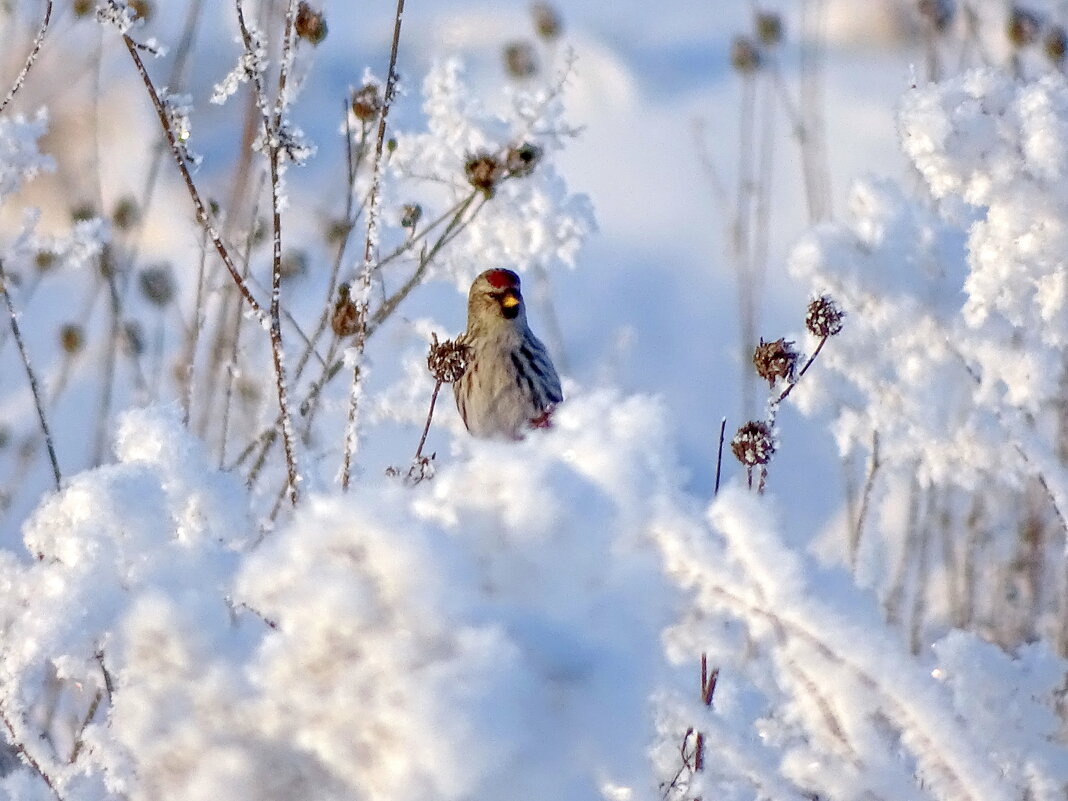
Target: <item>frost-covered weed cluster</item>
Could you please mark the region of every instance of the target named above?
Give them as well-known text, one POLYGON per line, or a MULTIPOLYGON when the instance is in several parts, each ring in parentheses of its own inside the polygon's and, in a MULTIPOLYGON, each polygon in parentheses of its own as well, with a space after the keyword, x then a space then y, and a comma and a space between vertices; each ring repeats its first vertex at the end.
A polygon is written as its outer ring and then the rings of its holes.
MULTIPOLYGON (((1004 62, 906 90, 898 117, 909 176, 858 180, 842 220, 814 227, 792 251, 790 270, 824 308, 846 311, 792 398, 805 410, 829 409, 843 459, 860 477, 837 521, 811 549, 798 542, 777 455, 777 409, 798 376, 794 340, 764 342, 775 398, 757 487, 729 477, 715 499, 686 492, 661 401, 570 381, 551 428, 516 442, 472 441, 450 409, 438 412, 433 477, 411 485, 384 472, 411 457, 434 382, 425 367, 426 342, 447 331, 431 298, 460 307, 472 277, 489 266, 517 268, 548 319, 552 271, 571 265, 595 224, 588 199, 570 192, 553 160, 574 133, 563 108, 576 59, 557 46, 561 25, 547 5, 535 8, 543 75, 515 44, 506 51, 514 82, 496 99, 475 96, 457 59, 437 61, 420 80, 403 70, 396 98, 369 70, 353 83, 342 118, 314 129, 296 99, 316 91, 315 45, 297 22, 319 12, 296 2, 218 8, 224 40, 237 42, 221 69, 183 84, 183 70, 138 47, 144 4, 103 2, 104 55, 129 72, 128 97, 159 98, 159 119, 127 110, 130 128, 149 141, 166 125, 175 145, 147 154, 133 186, 72 205, 69 222, 30 208, 40 172, 73 170, 61 126, 46 146, 47 111, 0 115, 0 197, 11 222, 0 234, 4 296, 16 311, 0 340, 0 733, 18 762, 0 760, 0 800, 100 800, 494 798, 635 801, 639 799, 1062 799, 1068 787, 1064 716, 1068 644, 1066 424, 1068 85, 1018 29, 1004 62), (234 165, 213 164, 217 134, 203 123, 210 100, 250 131, 234 165), (340 150, 334 199, 303 176, 340 150), (62 477, 52 492, 41 418, 49 420, 62 477), (347 493, 335 485, 347 428, 355 464, 347 493), (146 82, 128 61, 123 35, 145 59, 146 82), (43 415, 20 376, 36 374, 43 415)), ((49 34, 75 42, 99 34, 88 13, 49 34)), ((50 74, 42 61, 19 99, 50 74)), ((945 4, 919 4, 933 25, 945 4)))

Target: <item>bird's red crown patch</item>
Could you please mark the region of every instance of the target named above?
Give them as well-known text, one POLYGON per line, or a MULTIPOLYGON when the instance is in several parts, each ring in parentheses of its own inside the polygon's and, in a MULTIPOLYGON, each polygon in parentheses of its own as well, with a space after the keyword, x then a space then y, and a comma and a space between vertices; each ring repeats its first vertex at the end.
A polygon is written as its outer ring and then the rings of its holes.
POLYGON ((495 289, 502 289, 518 287, 520 282, 517 274, 507 269, 496 269, 487 272, 486 278, 490 285, 495 289))

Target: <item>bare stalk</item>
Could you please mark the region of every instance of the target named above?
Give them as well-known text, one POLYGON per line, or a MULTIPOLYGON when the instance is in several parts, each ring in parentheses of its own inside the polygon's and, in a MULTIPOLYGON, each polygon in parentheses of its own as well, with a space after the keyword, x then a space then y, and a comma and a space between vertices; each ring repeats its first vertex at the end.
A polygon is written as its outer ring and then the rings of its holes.
POLYGON ((21 759, 41 778, 52 793, 59 801, 63 801, 63 797, 56 788, 56 784, 35 758, 29 752, 18 736, 14 727, 5 710, 0 706, 0 719, 4 724, 10 736, 9 742, 21 759))
POLYGON ((342 489, 347 491, 350 481, 352 460, 357 442, 357 419, 362 356, 368 334, 367 311, 373 267, 373 254, 378 240, 378 214, 382 161, 388 114, 394 98, 396 83, 396 65, 404 6, 404 0, 397 0, 392 45, 382 108, 378 123, 370 201, 368 209, 368 221, 362 270, 358 279, 360 291, 352 293, 361 306, 354 350, 355 350, 341 476, 342 489))
POLYGON ((0 292, 4 297, 8 312, 10 327, 19 351, 22 362, 34 400, 40 426, 43 434, 53 473, 56 491, 60 490, 62 479, 51 433, 47 421, 42 398, 36 376, 32 368, 18 322, 17 315, 8 287, 8 282, 2 259, 0 261, 0 292))
POLYGON ((32 45, 31 50, 24 63, 11 88, 0 105, 0 114, 7 107, 21 88, 29 72, 33 66, 38 56, 44 41, 50 22, 53 6, 52 0, 46 0, 45 13, 40 27, 32 45))

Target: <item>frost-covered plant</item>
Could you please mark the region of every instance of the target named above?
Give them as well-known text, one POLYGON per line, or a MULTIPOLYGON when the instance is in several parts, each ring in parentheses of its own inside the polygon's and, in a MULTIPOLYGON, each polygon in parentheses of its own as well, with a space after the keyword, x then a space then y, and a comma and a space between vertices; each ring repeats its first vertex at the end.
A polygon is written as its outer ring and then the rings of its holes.
POLYGON ((1064 402, 1068 304, 1065 264, 1068 199, 1062 186, 1068 163, 1068 85, 1059 73, 1022 84, 997 71, 984 70, 909 91, 901 107, 902 145, 924 183, 916 198, 888 180, 865 179, 854 186, 847 223, 817 229, 793 251, 792 272, 816 290, 830 289, 850 312, 850 322, 825 365, 841 377, 801 396, 805 407, 831 400, 837 409, 835 431, 842 454, 870 453, 864 499, 845 526, 861 580, 879 588, 889 617, 909 620, 916 648, 925 622, 979 626, 1008 645, 1038 634, 1051 635, 1059 650, 1066 648, 1062 619, 1067 596, 1061 563, 1068 494, 1064 456, 1064 402))

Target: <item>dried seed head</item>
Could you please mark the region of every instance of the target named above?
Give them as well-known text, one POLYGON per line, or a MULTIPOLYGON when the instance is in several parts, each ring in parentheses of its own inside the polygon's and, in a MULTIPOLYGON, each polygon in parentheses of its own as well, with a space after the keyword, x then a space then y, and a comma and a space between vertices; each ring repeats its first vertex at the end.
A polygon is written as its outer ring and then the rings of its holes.
POLYGON ((122 197, 116 204, 112 212, 112 220, 117 229, 125 231, 130 229, 136 225, 140 219, 140 210, 136 201, 132 196, 127 195, 122 197))
POLYGON ((438 341, 436 334, 432 334, 432 341, 427 359, 428 368, 437 380, 446 383, 452 383, 460 379, 465 372, 467 361, 467 346, 458 340, 446 340, 442 342, 438 341))
POLYGON ((793 381, 798 357, 797 353, 793 348, 794 343, 781 338, 775 341, 766 342, 762 339, 754 351, 753 363, 759 376, 768 381, 769 386, 774 386, 776 380, 780 379, 788 383, 793 381))
POLYGON ((383 103, 378 84, 368 83, 352 93, 351 108, 355 117, 362 122, 371 122, 377 118, 382 108, 383 103))
POLYGON ((291 249, 282 254, 280 265, 280 275, 283 280, 295 278, 306 274, 308 270, 308 255, 302 250, 291 249))
POLYGON ((334 310, 331 321, 333 331, 339 337, 348 337, 356 334, 359 330, 360 312, 355 303, 351 299, 348 284, 342 284, 338 289, 334 310))
POLYGON ((837 335, 842 329, 845 312, 841 310, 829 295, 823 295, 811 301, 808 307, 805 320, 806 329, 816 336, 822 338, 837 335))
POLYGON ((511 43, 505 46, 503 53, 504 62, 507 73, 512 77, 518 79, 528 78, 536 74, 538 69, 536 54, 530 43, 523 41, 511 43))
POLYGON ((54 268, 57 264, 57 257, 56 253, 50 250, 39 250, 35 255, 34 260, 34 264, 37 270, 41 272, 47 272, 54 268))
POLYGON ((146 22, 150 20, 153 15, 154 9, 149 0, 128 0, 127 4, 135 19, 146 22))
POLYGON ((60 330, 60 343, 64 352, 72 356, 81 352, 84 347, 84 333, 81 326, 73 323, 63 324, 60 330))
POLYGON ((538 36, 544 40, 549 41, 556 39, 561 35, 563 27, 561 18, 555 8, 544 2, 535 2, 531 8, 535 30, 538 36))
POLYGON ((403 206, 402 210, 400 223, 402 227, 411 231, 416 227, 422 216, 422 207, 416 203, 410 203, 403 206))
POLYGON ((260 384, 254 377, 243 374, 238 379, 235 385, 238 395, 245 404, 251 406, 260 402, 262 397, 262 393, 260 384))
POLYGON ((72 222, 80 222, 90 220, 96 217, 96 211, 91 202, 83 202, 71 208, 70 213, 72 222))
POLYGON ((389 154, 392 154, 397 149, 398 143, 396 137, 390 137, 386 143, 386 149, 389 154))
POLYGON ((84 17, 95 11, 95 0, 73 0, 72 5, 73 14, 78 17, 84 17))
POLYGON ((145 268, 140 274, 139 283, 141 292, 149 302, 160 308, 164 308, 172 302, 175 292, 175 285, 172 268, 168 263, 162 263, 145 268))
POLYGON ((524 177, 532 173, 540 160, 542 153, 541 148, 536 145, 525 142, 508 150, 505 157, 505 169, 510 177, 524 177))
POLYGON ((755 28, 757 39, 765 46, 774 46, 780 43, 783 37, 783 25, 781 15, 771 12, 757 12, 755 19, 755 28))
POLYGON ((325 225, 324 235, 327 242, 331 244, 338 244, 345 240, 351 231, 353 226, 347 220, 340 218, 335 218, 327 221, 325 225))
POLYGON ((1066 53, 1068 53, 1068 35, 1063 27, 1058 25, 1051 28, 1046 34, 1043 40, 1043 51, 1047 58, 1054 64, 1059 65, 1064 61, 1066 53))
POLYGON ((1025 47, 1034 43, 1038 40, 1042 27, 1042 20, 1033 12, 1016 6, 1011 9, 1006 31, 1006 35, 1014 47, 1019 48, 1025 47))
POLYGON ((738 430, 731 442, 731 450, 738 461, 747 467, 768 464, 775 451, 775 444, 770 428, 765 421, 749 421, 738 430))
POLYGON ((762 54, 757 44, 753 39, 743 36, 738 36, 731 42, 730 61, 733 68, 743 74, 750 74, 758 70, 762 65, 762 54))
POLYGON ((918 0, 917 7, 920 14, 935 31, 942 32, 948 29, 954 17, 956 9, 954 0, 918 0))
POLYGON ((465 164, 465 173, 470 184, 475 188, 481 191, 488 197, 492 195, 498 182, 504 177, 504 171, 496 156, 484 151, 469 156, 465 164))
POLYGON ((314 45, 318 45, 327 37, 328 27, 322 12, 312 9, 310 5, 302 0, 299 4, 294 22, 294 29, 298 37, 307 41, 314 45))
POLYGON ((144 329, 140 322, 136 320, 128 320, 123 323, 122 338, 122 342, 124 349, 127 354, 138 358, 144 352, 145 346, 144 329))

